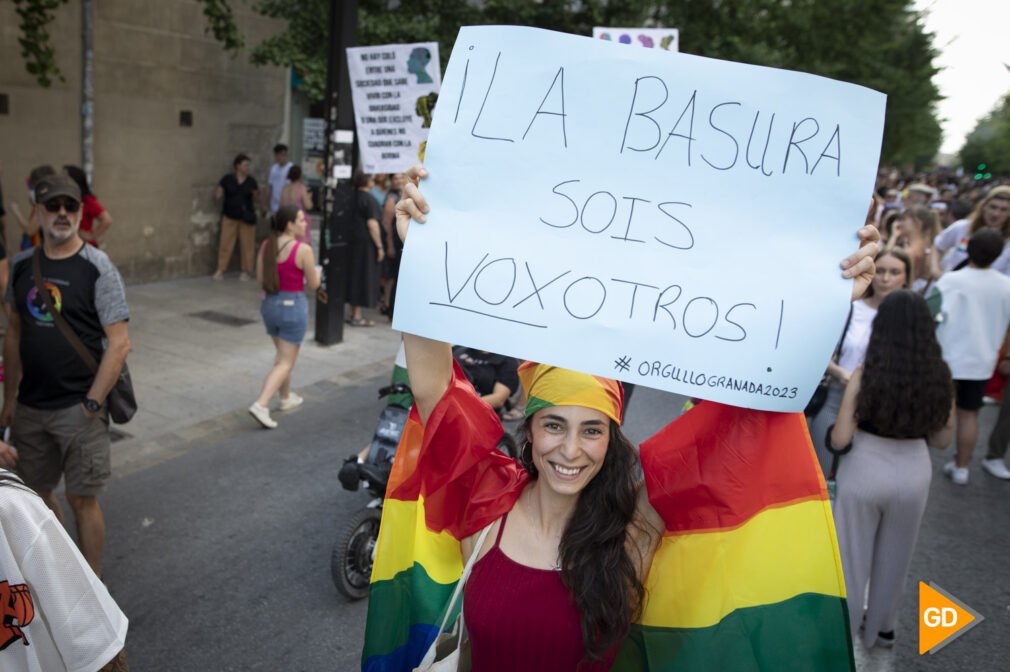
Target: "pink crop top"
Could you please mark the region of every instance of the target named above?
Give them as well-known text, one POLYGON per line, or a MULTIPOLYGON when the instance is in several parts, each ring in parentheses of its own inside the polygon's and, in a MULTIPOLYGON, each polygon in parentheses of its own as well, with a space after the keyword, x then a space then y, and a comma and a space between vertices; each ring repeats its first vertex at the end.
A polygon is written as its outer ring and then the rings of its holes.
POLYGON ((298 241, 294 241, 294 246, 290 253, 284 261, 278 263, 279 291, 284 292, 304 292, 304 272, 298 268, 295 261, 299 247, 302 243, 298 241))

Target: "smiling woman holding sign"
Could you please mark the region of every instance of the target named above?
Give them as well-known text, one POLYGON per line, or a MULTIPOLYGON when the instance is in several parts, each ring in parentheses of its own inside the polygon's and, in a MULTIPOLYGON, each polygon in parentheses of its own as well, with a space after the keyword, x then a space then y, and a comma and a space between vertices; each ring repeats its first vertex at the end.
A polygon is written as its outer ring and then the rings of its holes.
MULTIPOLYGON (((641 446, 640 458, 621 430, 623 390, 617 381, 527 361, 519 370, 528 398, 518 463, 493 449, 504 430, 494 412, 481 401, 453 361, 449 344, 404 333, 408 372, 416 403, 391 475, 375 561, 363 670, 430 670, 442 615, 454 612, 453 583, 464 583, 462 610, 475 672, 664 669, 848 669, 851 658, 840 600, 844 593, 822 480, 800 415, 762 412, 705 402, 641 446), (770 547, 783 562, 756 562, 752 554, 770 547)), ((860 230, 861 248, 842 263, 845 278, 854 278, 853 296, 861 296, 873 277, 879 233, 870 226, 860 230)), ((401 238, 412 219, 424 223, 429 207, 416 185, 428 172, 414 167, 396 211, 401 238)))

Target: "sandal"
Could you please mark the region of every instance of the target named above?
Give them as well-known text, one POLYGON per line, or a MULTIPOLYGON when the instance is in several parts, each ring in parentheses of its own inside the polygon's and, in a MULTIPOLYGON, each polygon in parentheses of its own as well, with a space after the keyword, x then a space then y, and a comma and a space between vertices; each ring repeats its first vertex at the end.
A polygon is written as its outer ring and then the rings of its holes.
POLYGON ((375 322, 371 320, 363 318, 358 319, 354 319, 347 321, 351 326, 360 327, 375 327, 375 322))

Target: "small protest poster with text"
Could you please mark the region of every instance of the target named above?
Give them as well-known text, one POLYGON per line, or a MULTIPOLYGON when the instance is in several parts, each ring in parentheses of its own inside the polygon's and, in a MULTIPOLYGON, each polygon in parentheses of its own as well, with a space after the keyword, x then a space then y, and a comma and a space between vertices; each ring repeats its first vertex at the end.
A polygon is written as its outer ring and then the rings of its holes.
POLYGON ((362 168, 368 174, 402 172, 422 159, 441 82, 440 62, 437 42, 426 42, 347 48, 347 59, 362 168))
POLYGON ((864 222, 875 179, 883 129, 885 96, 872 90, 811 75, 622 45, 602 40, 518 27, 465 27, 458 34, 431 132, 425 164, 431 176, 420 185, 432 208, 428 223, 412 225, 398 282, 395 329, 742 407, 782 411, 801 411, 825 369, 848 310, 851 282, 843 279, 837 263, 858 247, 857 230, 864 222))

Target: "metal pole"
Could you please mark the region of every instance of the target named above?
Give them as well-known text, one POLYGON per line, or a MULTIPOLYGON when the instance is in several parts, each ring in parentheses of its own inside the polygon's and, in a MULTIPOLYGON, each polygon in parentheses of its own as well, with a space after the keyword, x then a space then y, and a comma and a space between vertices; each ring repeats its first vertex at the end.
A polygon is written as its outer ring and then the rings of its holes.
POLYGON ((94 153, 93 148, 94 140, 93 93, 93 5, 92 0, 82 0, 82 100, 81 104, 82 126, 82 168, 87 177, 88 183, 92 184, 92 175, 94 167, 94 153))
POLYGON ((346 48, 357 45, 358 0, 330 0, 329 33, 330 37, 325 108, 326 130, 326 170, 323 189, 323 227, 321 231, 321 256, 324 269, 324 288, 328 301, 317 301, 316 311, 315 340, 321 344, 328 345, 341 342, 343 337, 348 245, 347 234, 352 225, 354 195, 351 181, 345 177, 337 177, 337 168, 348 165, 352 168, 357 165, 357 142, 346 143, 346 134, 354 130, 354 123, 349 72, 346 66, 346 48))

